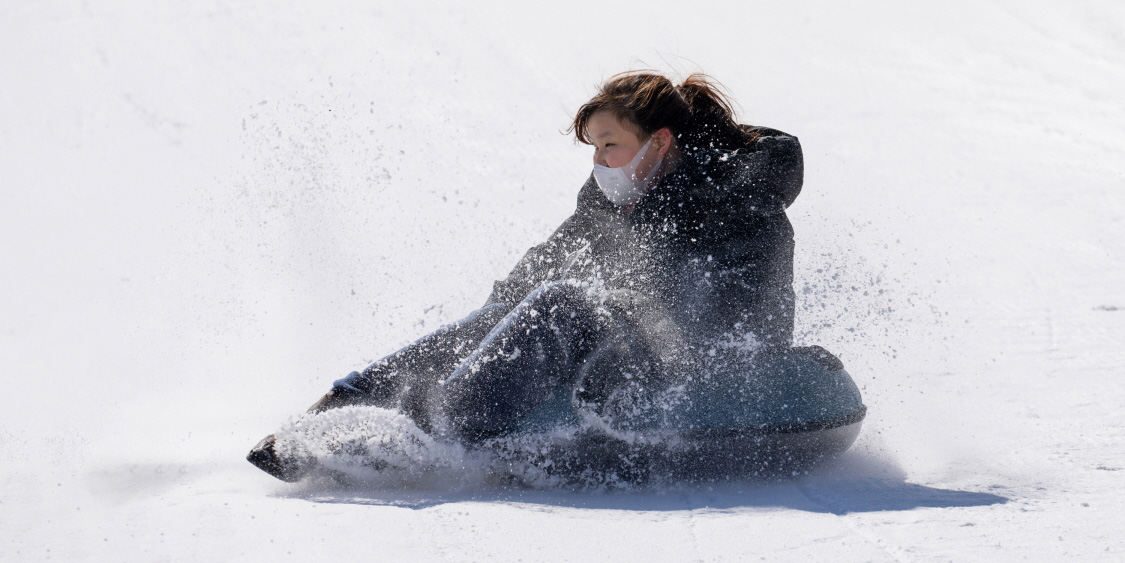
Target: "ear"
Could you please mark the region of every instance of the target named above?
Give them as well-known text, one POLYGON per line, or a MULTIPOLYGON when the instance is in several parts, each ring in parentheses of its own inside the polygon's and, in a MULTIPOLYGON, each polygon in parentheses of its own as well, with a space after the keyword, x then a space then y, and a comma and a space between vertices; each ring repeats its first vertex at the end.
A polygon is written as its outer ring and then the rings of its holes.
POLYGON ((669 128, 665 127, 660 129, 653 133, 654 138, 653 143, 658 151, 658 157, 664 157, 673 145, 673 136, 669 128))

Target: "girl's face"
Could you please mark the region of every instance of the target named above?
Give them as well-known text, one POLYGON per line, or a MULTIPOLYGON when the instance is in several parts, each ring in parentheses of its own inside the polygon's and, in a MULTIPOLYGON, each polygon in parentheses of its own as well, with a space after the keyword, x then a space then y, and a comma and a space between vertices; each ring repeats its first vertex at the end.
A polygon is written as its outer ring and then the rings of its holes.
POLYGON ((634 132, 625 128, 615 116, 608 111, 598 111, 591 115, 587 122, 588 135, 595 148, 593 160, 595 164, 613 168, 618 168, 630 162, 644 143, 645 139, 640 139, 634 132))
MULTIPOLYGON (((612 168, 619 168, 629 163, 649 138, 640 138, 631 130, 625 127, 611 112, 603 110, 596 112, 590 116, 587 122, 588 135, 595 148, 593 163, 612 168)), ((670 131, 666 128, 662 128, 652 135, 652 143, 636 168, 636 175, 640 178, 649 178, 658 160, 667 153, 672 144, 670 131)))

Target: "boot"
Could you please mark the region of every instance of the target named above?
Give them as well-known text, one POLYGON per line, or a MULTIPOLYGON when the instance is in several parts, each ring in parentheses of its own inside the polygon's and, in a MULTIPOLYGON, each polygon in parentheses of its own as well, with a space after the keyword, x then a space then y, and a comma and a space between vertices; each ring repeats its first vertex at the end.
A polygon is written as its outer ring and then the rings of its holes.
MULTIPOLYGON (((248 461, 265 472, 283 481, 290 482, 296 482, 306 475, 311 467, 311 461, 305 462, 295 459, 287 459, 280 456, 275 450, 276 436, 271 434, 260 441, 250 452, 247 456, 248 461)), ((345 406, 364 403, 359 393, 347 393, 347 388, 337 387, 330 391, 313 404, 306 412, 314 414, 345 406)))
POLYGON ((250 452, 247 456, 247 460, 258 468, 279 479, 286 482, 296 482, 306 475, 311 467, 311 462, 303 463, 296 459, 288 458, 282 458, 276 451, 276 436, 271 434, 260 441, 250 452))

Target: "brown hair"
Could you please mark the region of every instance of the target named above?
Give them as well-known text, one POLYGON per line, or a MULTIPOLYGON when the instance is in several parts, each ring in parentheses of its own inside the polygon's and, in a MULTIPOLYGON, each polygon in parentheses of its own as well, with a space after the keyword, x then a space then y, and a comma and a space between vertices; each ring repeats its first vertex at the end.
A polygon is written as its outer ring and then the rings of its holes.
POLYGON ((615 75, 600 86, 597 94, 580 108, 567 132, 573 131, 577 141, 593 145, 588 135, 588 120, 596 111, 610 111, 627 128, 647 137, 663 127, 669 128, 682 149, 689 151, 705 148, 735 149, 747 145, 760 135, 736 122, 732 105, 719 84, 707 75, 700 73, 692 73, 678 87, 662 75, 648 71, 631 71, 615 75))

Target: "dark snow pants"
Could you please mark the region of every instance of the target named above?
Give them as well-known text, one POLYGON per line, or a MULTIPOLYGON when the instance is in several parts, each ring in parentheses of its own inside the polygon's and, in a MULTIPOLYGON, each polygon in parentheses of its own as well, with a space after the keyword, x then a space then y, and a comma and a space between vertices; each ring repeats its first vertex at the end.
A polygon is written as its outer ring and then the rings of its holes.
POLYGON ((400 408, 423 428, 432 432, 443 420, 447 429, 463 439, 478 439, 502 433, 526 413, 548 399, 562 386, 572 386, 595 401, 600 392, 612 385, 599 373, 597 381, 582 380, 593 376, 583 365, 592 352, 612 349, 611 355, 620 362, 641 364, 651 360, 653 354, 638 336, 639 329, 630 312, 619 306, 609 306, 591 295, 588 285, 572 281, 554 281, 538 287, 513 309, 503 304, 488 305, 457 322, 444 327, 364 369, 335 382, 333 392, 350 402, 400 408))

